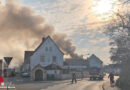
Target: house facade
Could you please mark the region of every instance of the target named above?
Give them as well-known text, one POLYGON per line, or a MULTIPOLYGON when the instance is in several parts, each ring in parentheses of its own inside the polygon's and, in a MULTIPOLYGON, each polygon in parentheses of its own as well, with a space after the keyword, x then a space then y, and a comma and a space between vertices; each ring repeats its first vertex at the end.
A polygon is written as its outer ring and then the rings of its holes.
POLYGON ((45 67, 51 64, 55 64, 59 66, 63 66, 63 56, 64 54, 63 53, 52 39, 48 36, 47 38, 43 38, 42 42, 36 49, 33 53, 33 54, 30 58, 30 69, 32 70, 35 66, 39 64, 44 67, 45 67))
POLYGON ((92 67, 101 68, 103 67, 103 63, 96 55, 92 54, 87 60, 89 68, 94 68, 92 67))
MULTIPOLYGON (((57 67, 63 67, 63 58, 64 54, 63 53, 56 44, 51 38, 49 35, 47 38, 43 38, 43 39, 40 45, 33 51, 25 51, 24 66, 23 68, 24 72, 30 72, 31 76, 32 79, 35 80, 43 80, 47 79, 47 75, 52 74, 52 73, 55 74, 57 73, 53 73, 55 69, 50 68, 52 69, 50 71, 48 68, 46 69, 47 66, 54 65, 57 67)), ((57 70, 58 72, 58 69, 57 70)))
POLYGON ((64 62, 64 66, 70 70, 79 71, 85 71, 87 69, 88 65, 88 64, 86 60, 82 60, 81 58, 81 60, 71 59, 66 59, 64 62))
POLYGON ((32 56, 34 51, 25 51, 24 56, 24 61, 23 68, 23 72, 30 72, 30 60, 31 54, 32 56))

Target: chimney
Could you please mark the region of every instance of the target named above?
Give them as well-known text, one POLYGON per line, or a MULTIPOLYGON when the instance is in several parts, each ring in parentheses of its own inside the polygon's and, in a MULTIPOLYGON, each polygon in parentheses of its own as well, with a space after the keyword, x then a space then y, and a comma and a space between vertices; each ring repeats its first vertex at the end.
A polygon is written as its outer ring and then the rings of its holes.
POLYGON ((44 36, 42 39, 42 42, 44 42, 46 38, 44 36))

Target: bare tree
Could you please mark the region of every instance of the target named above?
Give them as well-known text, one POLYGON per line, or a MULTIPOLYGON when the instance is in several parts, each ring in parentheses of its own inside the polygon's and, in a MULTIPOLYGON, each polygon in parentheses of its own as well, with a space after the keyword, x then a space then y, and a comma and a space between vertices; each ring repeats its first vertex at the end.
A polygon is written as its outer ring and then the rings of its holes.
MULTIPOLYGON (((121 90, 130 90, 130 12, 128 11, 123 11, 125 12, 120 12, 116 13, 115 17, 113 17, 113 18, 110 22, 106 27, 106 32, 105 32, 109 37, 111 42, 110 43, 111 49, 110 51, 111 55, 111 59, 112 61, 117 63, 121 65, 121 71, 122 69, 120 77, 118 80, 117 85, 123 89, 121 90)), ((129 2, 128 0, 127 2, 129 2)))

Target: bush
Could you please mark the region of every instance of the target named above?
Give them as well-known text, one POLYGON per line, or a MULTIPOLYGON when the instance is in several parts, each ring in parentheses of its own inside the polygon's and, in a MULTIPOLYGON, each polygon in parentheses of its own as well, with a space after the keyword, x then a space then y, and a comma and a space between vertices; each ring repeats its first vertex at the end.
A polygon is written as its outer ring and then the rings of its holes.
MULTIPOLYGON (((130 90, 130 76, 127 75, 127 78, 125 74, 124 74, 117 80, 116 85, 120 88, 122 89, 120 90, 130 90)), ((126 74, 128 74, 127 72, 126 74)))

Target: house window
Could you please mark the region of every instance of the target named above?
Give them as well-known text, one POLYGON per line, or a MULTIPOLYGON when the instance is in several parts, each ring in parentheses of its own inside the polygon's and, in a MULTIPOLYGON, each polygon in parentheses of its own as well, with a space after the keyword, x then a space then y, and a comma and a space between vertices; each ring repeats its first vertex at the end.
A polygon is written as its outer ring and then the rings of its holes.
POLYGON ((48 48, 46 46, 45 50, 48 51, 48 48))
POLYGON ((49 50, 52 51, 52 47, 49 47, 49 50))
POLYGON ((41 56, 40 60, 42 61, 40 62, 44 62, 45 58, 45 56, 41 56))
POLYGON ((55 69, 54 73, 56 74, 57 73, 55 69))
POLYGON ((56 64, 56 56, 53 56, 53 60, 52 58, 54 64, 55 62, 56 64))

